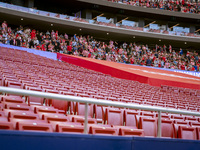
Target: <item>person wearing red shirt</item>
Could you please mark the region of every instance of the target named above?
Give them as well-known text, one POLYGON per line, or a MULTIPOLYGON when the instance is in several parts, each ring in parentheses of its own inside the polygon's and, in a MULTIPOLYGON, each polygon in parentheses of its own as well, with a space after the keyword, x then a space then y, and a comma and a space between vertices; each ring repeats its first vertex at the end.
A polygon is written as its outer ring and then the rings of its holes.
POLYGON ((32 30, 31 34, 30 32, 31 36, 31 39, 35 39, 36 35, 36 30, 32 30))
POLYGON ((69 45, 67 47, 68 54, 72 54, 72 47, 73 46, 69 45))

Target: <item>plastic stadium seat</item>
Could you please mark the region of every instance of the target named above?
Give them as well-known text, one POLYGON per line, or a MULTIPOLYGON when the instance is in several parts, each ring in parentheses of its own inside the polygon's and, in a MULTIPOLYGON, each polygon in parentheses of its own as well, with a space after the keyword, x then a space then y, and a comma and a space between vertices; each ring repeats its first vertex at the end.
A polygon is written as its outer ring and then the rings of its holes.
POLYGON ((45 106, 31 105, 32 111, 33 109, 35 113, 41 112, 42 113, 58 113, 58 110, 52 107, 45 106))
MULTIPOLYGON (((28 104, 30 105, 31 104, 38 105, 42 105, 44 102, 44 98, 39 97, 27 96, 28 104)), ((43 92, 44 91, 40 88, 36 87, 29 87, 26 89, 33 91, 43 92)))
POLYGON ((125 126, 127 126, 138 127, 138 123, 136 117, 137 114, 138 116, 138 112, 137 112, 133 110, 125 110, 124 113, 124 118, 125 126))
POLYGON ((185 120, 185 117, 178 115, 171 115, 171 118, 174 120, 185 120))
POLYGON ((8 116, 9 120, 11 119, 9 118, 23 119, 34 120, 38 120, 39 118, 40 117, 36 114, 35 114, 31 111, 11 111, 13 110, 9 111, 8 116))
POLYGON ((61 113, 66 114, 69 108, 69 102, 68 101, 56 100, 52 100, 52 106, 60 111, 58 112, 61 113))
POLYGON ((147 136, 157 137, 157 119, 153 118, 148 118, 140 117, 139 122, 139 129, 143 129, 144 131, 144 135, 147 136))
MULTIPOLYGON (((85 116, 85 103, 76 103, 76 110, 75 108, 76 113, 74 114, 78 115, 85 116)), ((92 119, 94 115, 94 105, 92 104, 88 104, 88 117, 89 115, 92 119)))
POLYGON ((13 96, 5 96, 2 98, 2 102, 16 103, 25 103, 25 100, 19 97, 13 96))
POLYGON ((13 125, 11 122, 5 121, 0 121, 0 130, 14 130, 13 125))
POLYGON ((84 133, 84 126, 83 126, 79 124, 64 123, 60 123, 56 125, 56 132, 68 133, 72 133, 75 134, 73 133, 81 134, 79 133, 84 133))
POLYGON ((4 103, 5 107, 5 109, 16 110, 28 111, 31 110, 31 107, 26 104, 22 104, 8 103, 4 103))
POLYGON ((161 122, 161 127, 162 137, 164 137, 173 138, 174 137, 173 122, 172 120, 164 119, 162 119, 161 122))
POLYGON ((179 126, 178 131, 178 138, 185 139, 196 140, 197 139, 197 135, 196 128, 192 127, 184 126, 179 126))
POLYGON ((91 126, 89 130, 90 135, 91 134, 106 135, 118 135, 117 129, 115 128, 107 127, 95 126, 91 126))
MULTIPOLYGON (((84 123, 85 119, 85 117, 81 116, 75 116, 75 114, 72 118, 72 122, 75 122, 84 123)), ((97 124, 97 120, 94 118, 88 118, 88 123, 93 124, 97 124)))
MULTIPOLYGON (((58 91, 53 88, 54 89, 45 89, 46 94, 47 93, 60 94, 60 92, 58 91)), ((52 104, 53 99, 46 99, 45 103, 47 104, 45 105, 51 106, 52 104)), ((55 101, 56 101, 56 100, 55 99, 55 101)))
POLYGON ((53 132, 52 126, 50 124, 46 123, 42 123, 38 121, 37 123, 37 121, 31 122, 23 121, 19 121, 21 122, 17 122, 16 126, 16 130, 25 131, 32 131, 47 132, 53 132))
POLYGON ((185 117, 185 120, 192 121, 198 121, 198 118, 192 117, 185 117))
POLYGON ((58 132, 62 131, 60 130, 61 128, 59 130, 59 126, 71 125, 75 125, 76 127, 76 125, 81 126, 83 125, 81 123, 69 122, 65 122, 53 121, 49 121, 52 126, 53 130, 53 131, 58 132))
POLYGON ((200 127, 200 122, 189 122, 190 126, 193 127, 200 127))
POLYGON ((120 128, 119 131, 119 135, 124 136, 139 136, 143 137, 144 135, 144 130, 140 129, 136 129, 126 128, 120 128))
POLYGON ((105 123, 110 125, 114 125, 123 126, 123 111, 120 109, 107 108, 106 110, 105 117, 105 123))
POLYGON ((17 88, 22 89, 23 88, 21 83, 20 82, 8 81, 7 82, 7 87, 13 88, 17 88))
POLYGON ((98 105, 94 105, 94 112, 95 118, 96 118, 98 123, 103 123, 104 121, 104 117, 105 119, 104 115, 105 115, 104 111, 105 107, 103 106, 98 105))
POLYGON ((191 127, 189 125, 185 124, 173 124, 174 133, 174 137, 177 138, 178 138, 178 134, 179 126, 187 127, 191 127))
POLYGON ((156 117, 156 113, 149 112, 141 111, 140 114, 141 116, 145 116, 149 117, 154 118, 156 117))
POLYGON ((188 121, 180 120, 176 120, 170 119, 174 121, 174 124, 187 125, 189 125, 189 122, 188 121))
POLYGON ((49 123, 51 121, 61 122, 65 122, 69 121, 69 118, 66 116, 62 114, 58 114, 44 113, 39 113, 38 113, 40 117, 41 115, 41 119, 47 121, 49 123))

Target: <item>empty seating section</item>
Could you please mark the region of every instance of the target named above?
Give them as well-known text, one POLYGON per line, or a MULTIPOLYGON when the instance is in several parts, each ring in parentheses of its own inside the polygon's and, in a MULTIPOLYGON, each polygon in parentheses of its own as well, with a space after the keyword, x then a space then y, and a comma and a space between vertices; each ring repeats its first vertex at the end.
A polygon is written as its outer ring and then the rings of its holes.
MULTIPOLYGON (((53 60, 22 51, 4 48, 0 48, 0 85, 10 87, 52 93, 90 98, 101 99, 109 101, 114 101, 139 104, 194 111, 200 112, 200 91, 196 90, 165 86, 159 87, 155 87, 137 82, 114 78, 108 75, 97 72, 66 63, 53 60)), ((51 132, 72 133, 80 134, 84 133, 85 113, 85 104, 76 102, 47 99, 30 96, 15 96, 11 94, 0 95, 0 129, 28 131, 51 132)), ((101 106, 93 104, 88 104, 88 127, 87 132, 90 134, 111 135, 130 136, 140 136, 157 137, 158 113, 154 112, 139 110, 101 106)), ((161 118, 162 137, 169 138, 194 139, 192 140, 200 139, 200 117, 174 114, 162 113, 161 118)))

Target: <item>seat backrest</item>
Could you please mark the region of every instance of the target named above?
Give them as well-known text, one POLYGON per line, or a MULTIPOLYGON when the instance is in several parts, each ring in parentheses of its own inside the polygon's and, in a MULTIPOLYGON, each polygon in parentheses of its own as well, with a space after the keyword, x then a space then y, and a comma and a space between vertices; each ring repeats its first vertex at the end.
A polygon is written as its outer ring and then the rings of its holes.
POLYGON ((110 125, 114 125, 123 126, 123 111, 121 109, 107 108, 106 111, 105 122, 110 125))
MULTIPOLYGON (((42 105, 44 102, 44 98, 38 97, 29 96, 27 97, 28 101, 29 104, 33 104, 42 105)), ((43 90, 39 88, 33 87, 29 87, 26 89, 34 91, 43 92, 43 90)))
MULTIPOLYGON (((83 103, 78 103, 77 101, 76 106, 76 110, 75 108, 76 114, 77 115, 85 116, 85 104, 83 103)), ((92 117, 92 119, 94 115, 93 111, 94 113, 94 105, 92 104, 88 104, 88 116, 92 117)))
POLYGON ((179 126, 189 127, 189 125, 185 124, 174 124, 176 123, 173 124, 174 136, 176 138, 178 138, 178 132, 179 126))
POLYGON ((173 122, 173 121, 166 119, 162 119, 161 121, 161 125, 162 131, 161 129, 162 133, 162 137, 168 137, 173 138, 174 137, 173 122))
POLYGON ((143 129, 144 131, 144 135, 147 136, 151 136, 156 137, 157 135, 157 119, 153 118, 150 118, 140 117, 139 122, 139 129, 143 129))
POLYGON ((184 126, 179 126, 178 131, 178 138, 185 139, 196 140, 197 139, 197 135, 196 130, 194 127, 184 126))
POLYGON ((131 110, 125 110, 124 113, 124 118, 125 126, 133 126, 138 127, 138 123, 136 117, 137 114, 138 116, 138 112, 131 110))
POLYGON ((69 105, 68 101, 56 100, 52 100, 52 106, 57 109, 59 110, 63 110, 66 115, 67 109, 68 111, 69 106, 68 103, 69 105))

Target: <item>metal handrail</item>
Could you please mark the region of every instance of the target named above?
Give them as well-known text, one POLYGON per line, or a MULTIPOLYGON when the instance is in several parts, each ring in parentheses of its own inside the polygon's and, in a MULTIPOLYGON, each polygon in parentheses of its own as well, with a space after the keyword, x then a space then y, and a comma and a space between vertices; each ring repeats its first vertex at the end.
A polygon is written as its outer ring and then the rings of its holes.
POLYGON ((0 86, 0 92, 5 93, 13 94, 17 95, 30 96, 40 97, 50 99, 54 99, 66 101, 71 101, 76 102, 85 103, 86 107, 85 108, 85 118, 84 129, 84 133, 87 133, 88 115, 88 104, 94 104, 106 106, 112 106, 122 108, 127 108, 136 109, 153 111, 157 111, 158 113, 158 137, 161 137, 161 112, 171 113, 176 114, 180 114, 196 116, 200 116, 200 113, 196 112, 181 110, 169 108, 167 108, 155 106, 140 105, 131 103, 117 102, 110 101, 97 99, 91 98, 78 97, 74 96, 65 95, 50 93, 41 92, 28 90, 12 88, 0 86))

